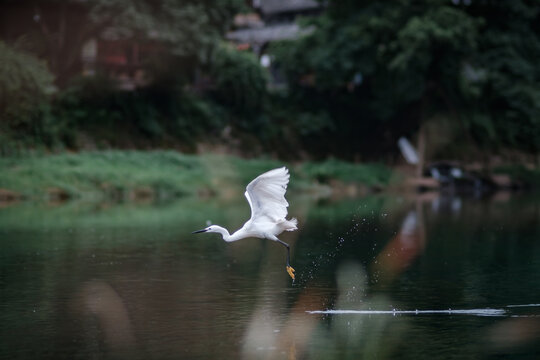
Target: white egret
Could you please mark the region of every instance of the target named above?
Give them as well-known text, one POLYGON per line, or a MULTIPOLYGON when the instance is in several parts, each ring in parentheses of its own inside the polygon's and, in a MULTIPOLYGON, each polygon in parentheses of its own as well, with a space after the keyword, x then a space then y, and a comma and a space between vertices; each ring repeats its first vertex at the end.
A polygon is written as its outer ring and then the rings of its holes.
POLYGON ((287 167, 281 167, 261 174, 247 185, 245 194, 251 209, 251 218, 238 230, 231 235, 227 229, 217 225, 211 225, 201 230, 195 231, 193 233, 213 232, 221 234, 223 238, 226 242, 231 242, 250 237, 264 238, 278 242, 287 248, 286 270, 294 281, 295 271, 290 265, 290 248, 288 244, 278 239, 277 236, 284 231, 293 231, 297 229, 297 220, 294 218, 286 220, 288 203, 285 198, 286 191, 290 176, 287 167))

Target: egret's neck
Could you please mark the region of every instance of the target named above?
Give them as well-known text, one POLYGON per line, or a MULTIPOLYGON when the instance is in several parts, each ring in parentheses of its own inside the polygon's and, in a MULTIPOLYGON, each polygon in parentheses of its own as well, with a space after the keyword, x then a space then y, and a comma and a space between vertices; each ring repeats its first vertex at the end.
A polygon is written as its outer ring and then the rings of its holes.
POLYGON ((229 242, 231 237, 231 236, 228 230, 220 226, 214 225, 213 226, 213 232, 215 232, 220 233, 225 241, 229 242))

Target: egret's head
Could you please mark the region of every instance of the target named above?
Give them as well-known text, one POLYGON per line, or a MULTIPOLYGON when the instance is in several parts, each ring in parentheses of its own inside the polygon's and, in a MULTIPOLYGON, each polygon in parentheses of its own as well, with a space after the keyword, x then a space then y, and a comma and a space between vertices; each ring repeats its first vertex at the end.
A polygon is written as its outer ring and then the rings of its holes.
POLYGON ((212 225, 203 229, 192 232, 192 234, 208 232, 217 232, 219 231, 216 231, 217 227, 218 226, 212 225))

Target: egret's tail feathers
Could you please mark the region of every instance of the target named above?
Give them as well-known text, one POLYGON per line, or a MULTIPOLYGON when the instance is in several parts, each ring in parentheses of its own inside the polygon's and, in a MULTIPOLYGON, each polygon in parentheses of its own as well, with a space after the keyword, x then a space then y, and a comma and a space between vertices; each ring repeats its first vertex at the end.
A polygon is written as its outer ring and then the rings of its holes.
POLYGON ((298 222, 296 218, 293 218, 289 220, 286 220, 284 226, 285 224, 285 230, 288 231, 292 231, 297 230, 297 226, 298 222))

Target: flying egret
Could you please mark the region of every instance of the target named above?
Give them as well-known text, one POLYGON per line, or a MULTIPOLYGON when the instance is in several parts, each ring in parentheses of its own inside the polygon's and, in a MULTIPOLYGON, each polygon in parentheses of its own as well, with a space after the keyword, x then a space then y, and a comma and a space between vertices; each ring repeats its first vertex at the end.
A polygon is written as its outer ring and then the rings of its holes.
POLYGON ((250 237, 263 238, 276 241, 287 248, 286 269, 293 281, 295 277, 294 273, 295 271, 290 265, 290 246, 276 237, 284 231, 293 231, 297 229, 297 220, 294 218, 286 220, 288 203, 285 198, 285 195, 290 176, 287 167, 281 167, 261 174, 247 185, 245 194, 251 209, 251 218, 238 230, 231 235, 227 229, 217 225, 211 225, 201 230, 195 231, 193 233, 213 232, 221 234, 223 238, 226 242, 231 242, 250 237))

